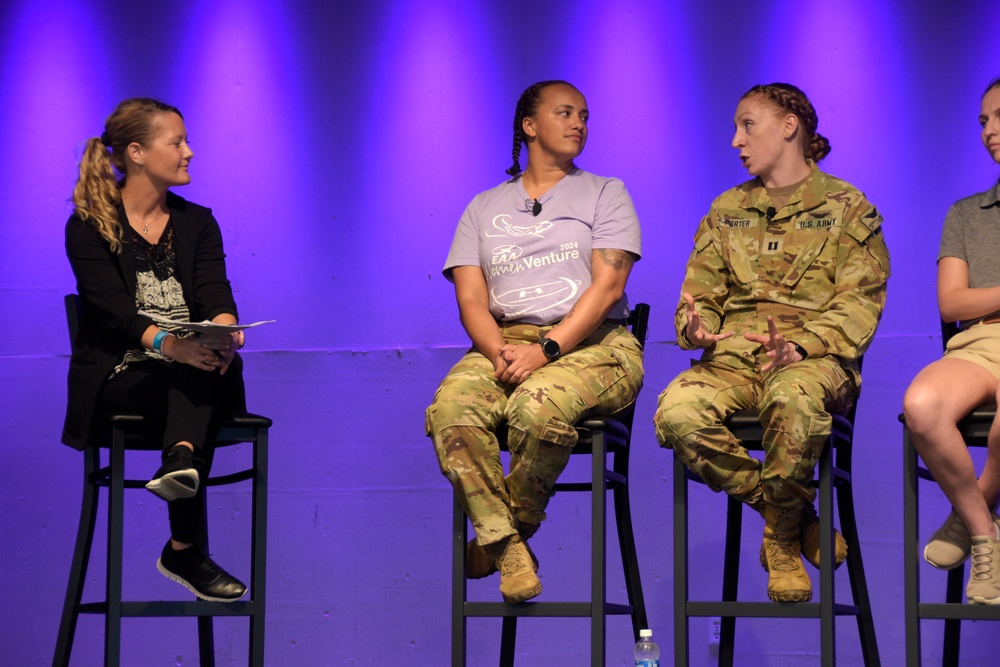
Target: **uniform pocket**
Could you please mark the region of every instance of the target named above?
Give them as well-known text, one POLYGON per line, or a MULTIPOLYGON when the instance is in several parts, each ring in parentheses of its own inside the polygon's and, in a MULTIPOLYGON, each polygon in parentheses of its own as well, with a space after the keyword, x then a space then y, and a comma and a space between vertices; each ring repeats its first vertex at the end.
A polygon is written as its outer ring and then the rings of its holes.
POLYGON ((723 246, 725 261, 740 282, 746 284, 753 282, 758 276, 753 269, 746 246, 741 235, 737 233, 730 233, 725 235, 723 246))
POLYGON ((820 255, 827 240, 826 236, 814 239, 798 252, 794 261, 781 281, 781 284, 790 288, 796 285, 818 256, 820 255))

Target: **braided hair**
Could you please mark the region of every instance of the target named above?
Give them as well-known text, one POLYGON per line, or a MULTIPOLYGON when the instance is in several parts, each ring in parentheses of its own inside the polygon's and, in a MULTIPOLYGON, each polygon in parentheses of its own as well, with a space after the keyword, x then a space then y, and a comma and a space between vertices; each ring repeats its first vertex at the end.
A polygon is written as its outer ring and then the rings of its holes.
POLYGON ((817 132, 818 118, 813 106, 803 91, 793 85, 785 83, 774 83, 754 86, 742 96, 741 100, 754 95, 760 95, 774 104, 782 111, 796 116, 803 130, 805 139, 803 148, 806 158, 817 163, 828 155, 831 150, 830 142, 827 138, 817 132))
POLYGON ((113 252, 121 253, 121 228, 118 218, 117 206, 121 201, 120 189, 127 176, 127 147, 134 142, 145 145, 155 138, 160 129, 162 114, 172 113, 181 114, 177 108, 149 98, 134 98, 123 101, 107 119, 101 138, 93 137, 87 140, 72 197, 75 215, 83 221, 89 220, 108 243, 113 252), (116 173, 121 176, 121 180, 116 180, 116 173))
POLYGON ((512 166, 505 171, 513 178, 522 172, 519 162, 522 143, 528 143, 528 138, 523 131, 523 118, 535 115, 541 102, 541 94, 543 89, 551 85, 561 84, 574 87, 564 80, 547 80, 536 83, 524 90, 517 102, 513 124, 512 166))

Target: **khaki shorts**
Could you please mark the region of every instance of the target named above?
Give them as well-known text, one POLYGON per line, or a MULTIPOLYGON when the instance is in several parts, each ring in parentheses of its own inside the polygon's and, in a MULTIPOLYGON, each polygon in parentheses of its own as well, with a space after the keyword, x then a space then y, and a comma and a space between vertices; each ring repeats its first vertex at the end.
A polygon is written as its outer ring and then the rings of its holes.
POLYGON ((985 324, 979 323, 953 336, 946 345, 945 358, 966 360, 981 366, 1000 381, 1000 323, 994 324, 985 324))

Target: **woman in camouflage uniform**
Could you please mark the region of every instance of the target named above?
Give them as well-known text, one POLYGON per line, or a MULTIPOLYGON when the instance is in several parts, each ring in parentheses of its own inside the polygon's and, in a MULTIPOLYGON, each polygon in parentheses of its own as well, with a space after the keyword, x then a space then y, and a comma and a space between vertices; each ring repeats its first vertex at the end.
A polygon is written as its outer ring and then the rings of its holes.
MULTIPOLYGON (((818 133, 815 109, 801 90, 786 83, 754 86, 742 97, 736 110, 733 146, 753 179, 723 193, 715 200, 697 230, 674 320, 681 348, 704 350, 700 360, 673 380, 660 397, 654 420, 659 440, 710 486, 743 500, 766 518, 761 560, 769 572, 768 595, 774 601, 793 602, 811 600, 811 584, 800 555, 819 567, 818 524, 812 504, 816 493, 810 486, 816 463, 831 431, 831 411, 847 412, 861 387, 858 360, 873 338, 884 304, 890 259, 881 233, 882 217, 856 188, 819 170, 815 164, 829 154, 829 141, 818 133), (741 409, 758 410, 764 430, 765 461, 754 459, 723 424, 730 415, 741 409)), ((846 557, 846 544, 838 533, 836 562, 846 557)))

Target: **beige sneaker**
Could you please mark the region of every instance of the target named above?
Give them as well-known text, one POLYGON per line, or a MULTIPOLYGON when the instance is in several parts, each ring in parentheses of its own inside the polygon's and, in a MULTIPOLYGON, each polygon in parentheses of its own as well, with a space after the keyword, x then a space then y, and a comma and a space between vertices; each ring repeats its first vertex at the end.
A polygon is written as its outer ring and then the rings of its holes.
MULTIPOLYGON (((478 579, 487 577, 497 572, 497 554, 491 552, 490 545, 482 546, 473 539, 467 543, 465 555, 466 561, 466 576, 470 579, 478 579)), ((538 561, 527 542, 523 543, 531 556, 534 572, 538 570, 538 561)))
POLYGON ((989 537, 970 537, 972 562, 970 577, 966 590, 967 598, 970 604, 1000 605, 1000 541, 989 537))
POLYGON ((799 537, 801 518, 801 510, 784 508, 768 505, 765 512, 766 521, 763 545, 766 567, 768 571, 768 596, 774 602, 808 602, 812 596, 811 583, 801 557, 799 537))
MULTIPOLYGON (((971 542, 969 533, 964 523, 953 508, 945 522, 931 537, 924 549, 924 559, 931 565, 940 569, 949 570, 961 566, 970 555, 971 549, 971 542)), ((992 516, 995 524, 1000 528, 1000 517, 994 512, 992 516)))
POLYGON ((497 560, 497 565, 501 575, 500 590, 505 602, 509 604, 517 604, 535 597, 541 593, 542 585, 534 569, 531 554, 526 544, 519 535, 514 535, 507 539, 503 551, 497 560))

